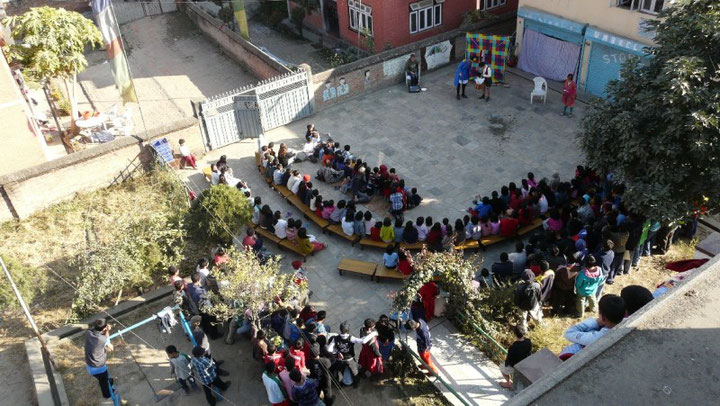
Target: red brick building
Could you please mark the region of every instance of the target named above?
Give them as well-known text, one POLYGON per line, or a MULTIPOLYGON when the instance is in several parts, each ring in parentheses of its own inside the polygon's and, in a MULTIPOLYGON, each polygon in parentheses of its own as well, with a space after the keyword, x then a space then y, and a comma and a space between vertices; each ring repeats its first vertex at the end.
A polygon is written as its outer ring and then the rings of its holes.
MULTIPOLYGON (((368 32, 373 38, 376 50, 381 50, 387 47, 398 47, 458 28, 462 22, 464 13, 476 9, 485 10, 494 14, 502 14, 517 10, 519 0, 334 0, 318 0, 319 10, 306 17, 304 24, 316 32, 337 37, 357 46, 360 37, 360 46, 364 48, 363 32, 368 32)), ((288 0, 288 9, 295 7, 295 2, 288 0)))

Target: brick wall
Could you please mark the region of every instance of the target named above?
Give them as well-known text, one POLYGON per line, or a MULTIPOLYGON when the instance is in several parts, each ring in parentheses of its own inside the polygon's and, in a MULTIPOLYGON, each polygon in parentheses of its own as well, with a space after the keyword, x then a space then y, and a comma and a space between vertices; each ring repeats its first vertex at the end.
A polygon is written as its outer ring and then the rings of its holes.
POLYGON ((226 54, 248 69, 259 79, 267 79, 285 73, 289 72, 289 70, 266 54, 254 45, 244 39, 237 33, 228 28, 222 21, 214 18, 192 3, 184 3, 180 4, 181 8, 203 33, 223 49, 226 54))
POLYGON ((15 218, 26 218, 36 212, 53 204, 71 199, 76 193, 89 192, 109 186, 133 175, 137 169, 141 169, 154 159, 150 147, 145 146, 142 142, 164 137, 170 141, 176 153, 179 139, 184 138, 188 147, 199 157, 205 153, 196 118, 183 119, 169 125, 150 130, 147 138, 122 137, 110 142, 45 163, 6 175, 0 177, 0 221, 6 221, 15 218))
MULTIPOLYGON (((422 63, 422 72, 427 72, 427 64, 424 56, 427 49, 439 44, 447 44, 448 40, 452 47, 447 61, 435 67, 436 69, 463 58, 466 46, 465 39, 466 31, 487 32, 493 32, 494 27, 515 19, 515 13, 508 13, 493 21, 481 23, 466 29, 447 32, 433 37, 374 55, 355 62, 322 72, 313 74, 312 81, 315 111, 318 111, 371 91, 405 81, 403 66, 411 53, 415 54, 422 63)), ((310 67, 303 66, 307 71, 310 67)))

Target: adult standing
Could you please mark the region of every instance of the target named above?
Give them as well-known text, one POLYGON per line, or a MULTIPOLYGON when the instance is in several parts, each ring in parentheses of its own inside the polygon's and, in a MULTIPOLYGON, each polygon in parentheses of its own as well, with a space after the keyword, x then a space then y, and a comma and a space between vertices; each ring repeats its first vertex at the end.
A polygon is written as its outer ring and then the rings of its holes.
POLYGON ((455 73, 454 84, 456 88, 456 97, 459 101, 461 98, 468 98, 465 94, 465 90, 469 79, 470 71, 470 65, 466 59, 464 59, 458 66, 455 73), (462 88, 462 94, 460 93, 462 88))
POLYGON ((107 360, 107 352, 114 349, 113 345, 108 342, 110 328, 105 319, 97 319, 85 333, 85 341, 84 345, 86 369, 98 382, 104 399, 111 398, 110 386, 113 382, 110 378, 106 364, 107 360))
POLYGON ((192 351, 193 358, 191 360, 192 365, 199 379, 203 385, 203 390, 207 401, 210 406, 215 406, 217 400, 214 395, 213 387, 217 388, 221 391, 225 391, 230 385, 231 381, 223 382, 218 375, 216 364, 212 359, 205 356, 205 350, 199 346, 195 346, 192 351))
POLYGON ((417 350, 421 358, 430 370, 436 374, 439 373, 431 358, 430 350, 432 345, 432 342, 428 326, 425 321, 421 319, 415 320, 411 319, 406 322, 405 327, 416 332, 416 338, 417 350))
POLYGON ((483 80, 483 95, 478 98, 480 99, 484 99, 488 102, 490 98, 490 89, 492 85, 492 80, 493 72, 491 66, 482 61, 480 63, 480 68, 481 76, 483 80))
POLYGON ((568 117, 572 117, 575 104, 577 88, 576 84, 573 79, 573 73, 567 75, 567 77, 563 84, 562 102, 564 107, 561 115, 565 116, 569 107, 569 112, 568 117))

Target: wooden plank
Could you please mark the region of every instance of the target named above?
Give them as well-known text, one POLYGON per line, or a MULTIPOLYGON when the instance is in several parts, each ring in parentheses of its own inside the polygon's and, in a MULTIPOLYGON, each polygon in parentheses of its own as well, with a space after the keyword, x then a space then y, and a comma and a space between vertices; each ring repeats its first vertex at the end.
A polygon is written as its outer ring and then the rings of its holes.
POLYGON ((370 276, 371 281, 378 267, 379 266, 375 263, 364 261, 355 260, 347 258, 343 258, 338 265, 338 270, 341 275, 343 271, 353 273, 370 276))
POLYGON ((255 231, 261 236, 265 239, 272 241, 276 243, 280 243, 281 239, 278 237, 273 233, 266 229, 260 228, 262 227, 257 227, 255 231))
POLYGON ((457 250, 464 250, 479 249, 479 246, 478 241, 470 239, 466 239, 463 243, 459 245, 455 245, 454 249, 457 250))
POLYGON ((306 256, 300 251, 299 247, 292 242, 286 239, 284 239, 280 241, 279 246, 295 253, 303 258, 303 262, 306 258, 306 256))
POLYGON ((329 221, 326 220, 319 216, 314 212, 309 209, 308 207, 305 207, 301 209, 301 210, 305 216, 306 216, 317 225, 324 231, 330 224, 329 221))
POLYGON ((389 269, 382 265, 378 265, 374 277, 378 283, 381 278, 399 280, 404 280, 408 275, 404 275, 396 269, 389 269))
POLYGON ((361 246, 361 248, 365 246, 375 247, 380 248, 385 248, 394 243, 388 243, 381 241, 376 241, 369 238, 362 238, 359 242, 361 246))
POLYGON ((417 242, 412 244, 406 243, 402 243, 401 242, 400 247, 407 250, 420 250, 425 246, 424 242, 417 242))
POLYGON ((287 201, 292 205, 298 209, 302 211, 303 209, 307 207, 300 199, 297 195, 293 194, 287 197, 287 201))
POLYGON ((293 195, 292 191, 289 190, 286 186, 278 185, 274 185, 271 187, 277 191, 284 197, 287 198, 288 196, 293 195))
POLYGON ((345 234, 341 226, 336 224, 331 224, 325 229, 332 233, 341 237, 351 242, 353 247, 358 241, 360 236, 355 235, 349 236, 345 234))
POLYGON ((524 235, 542 226, 543 220, 539 218, 536 218, 529 224, 519 229, 517 234, 520 235, 524 235))

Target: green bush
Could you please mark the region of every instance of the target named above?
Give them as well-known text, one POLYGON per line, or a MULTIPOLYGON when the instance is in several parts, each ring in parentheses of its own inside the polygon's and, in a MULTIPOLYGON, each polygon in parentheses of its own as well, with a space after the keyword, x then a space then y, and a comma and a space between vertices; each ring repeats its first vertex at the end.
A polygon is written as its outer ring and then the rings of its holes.
MULTIPOLYGON (((47 282, 47 275, 43 269, 24 266, 13 258, 5 256, 1 256, 26 304, 30 305, 36 297, 44 292, 47 282)), ((0 290, 0 310, 15 309, 20 308, 20 305, 16 298, 14 293, 7 282, 5 282, 5 288, 0 290)), ((5 281, 5 276, 3 271, 3 280, 5 281)))
POLYGON ((188 227, 197 241, 211 245, 219 244, 228 245, 232 243, 233 234, 236 234, 241 227, 249 222, 252 217, 252 211, 251 202, 238 189, 225 185, 217 185, 203 191, 203 192, 196 200, 188 215, 188 227))

